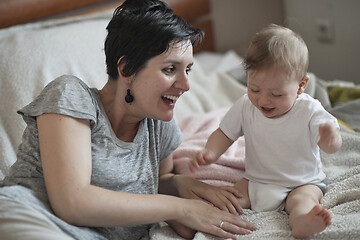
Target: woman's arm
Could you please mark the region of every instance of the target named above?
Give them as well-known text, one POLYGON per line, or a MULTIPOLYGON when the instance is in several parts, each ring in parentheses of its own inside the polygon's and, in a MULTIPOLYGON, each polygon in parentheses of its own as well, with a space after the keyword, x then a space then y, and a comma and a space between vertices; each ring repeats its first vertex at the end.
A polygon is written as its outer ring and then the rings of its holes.
POLYGON ((230 228, 233 233, 241 234, 249 233, 253 226, 235 215, 222 211, 199 200, 190 200, 162 194, 135 194, 112 191, 91 185, 91 133, 88 120, 83 120, 57 114, 44 114, 37 118, 41 157, 46 187, 51 205, 56 215, 71 224, 81 226, 126 226, 153 223, 170 220, 174 220, 185 226, 222 237, 235 239, 234 235, 228 232, 230 228), (225 222, 223 229, 219 228, 220 220, 225 222))
POLYGON ((183 206, 182 199, 164 195, 145 195, 125 193, 112 191, 91 185, 90 181, 92 165, 91 156, 91 133, 88 120, 77 119, 67 116, 56 114, 45 114, 37 117, 41 158, 46 186, 52 208, 57 215, 64 220, 74 225, 89 226, 120 226, 152 223, 168 219, 181 217, 184 211, 179 206, 183 206))

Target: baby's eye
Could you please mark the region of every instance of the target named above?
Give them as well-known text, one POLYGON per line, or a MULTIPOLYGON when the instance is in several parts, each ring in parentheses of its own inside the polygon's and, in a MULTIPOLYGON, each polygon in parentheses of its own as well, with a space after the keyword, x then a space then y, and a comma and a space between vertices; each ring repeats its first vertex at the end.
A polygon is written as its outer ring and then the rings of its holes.
POLYGON ((280 94, 271 94, 275 97, 282 97, 284 95, 280 94))
POLYGON ((189 73, 192 69, 189 67, 187 68, 186 69, 186 73, 188 76, 189 73))
POLYGON ((250 91, 254 93, 258 93, 259 91, 260 90, 252 89, 250 87, 250 91))

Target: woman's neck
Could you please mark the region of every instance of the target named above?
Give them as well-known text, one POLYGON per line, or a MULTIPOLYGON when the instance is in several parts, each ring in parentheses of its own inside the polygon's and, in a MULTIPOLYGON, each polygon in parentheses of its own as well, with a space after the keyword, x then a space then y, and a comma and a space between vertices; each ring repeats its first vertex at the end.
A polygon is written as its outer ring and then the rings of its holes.
POLYGON ((108 118, 112 128, 117 137, 121 140, 125 142, 132 142, 134 139, 137 133, 140 121, 131 116, 128 112, 128 108, 126 105, 124 98, 122 94, 118 94, 116 81, 109 80, 101 90, 99 90, 100 98, 106 114, 108 118))

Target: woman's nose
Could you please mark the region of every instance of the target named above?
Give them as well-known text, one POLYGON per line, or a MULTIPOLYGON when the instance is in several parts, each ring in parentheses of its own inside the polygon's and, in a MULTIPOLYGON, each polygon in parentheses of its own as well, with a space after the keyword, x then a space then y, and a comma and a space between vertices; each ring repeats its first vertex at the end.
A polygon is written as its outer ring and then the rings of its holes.
POLYGON ((176 88, 180 89, 184 92, 188 91, 190 88, 188 76, 185 72, 184 74, 179 75, 179 76, 176 81, 174 85, 176 88))

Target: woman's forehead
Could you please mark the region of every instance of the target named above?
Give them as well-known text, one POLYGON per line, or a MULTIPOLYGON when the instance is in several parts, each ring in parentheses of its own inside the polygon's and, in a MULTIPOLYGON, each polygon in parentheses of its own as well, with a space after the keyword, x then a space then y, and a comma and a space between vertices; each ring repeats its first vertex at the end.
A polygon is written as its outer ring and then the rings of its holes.
POLYGON ((181 42, 171 43, 166 51, 159 55, 153 58, 159 59, 157 60, 161 61, 169 61, 176 62, 191 61, 192 63, 193 55, 193 49, 192 45, 190 41, 183 41, 181 42))

